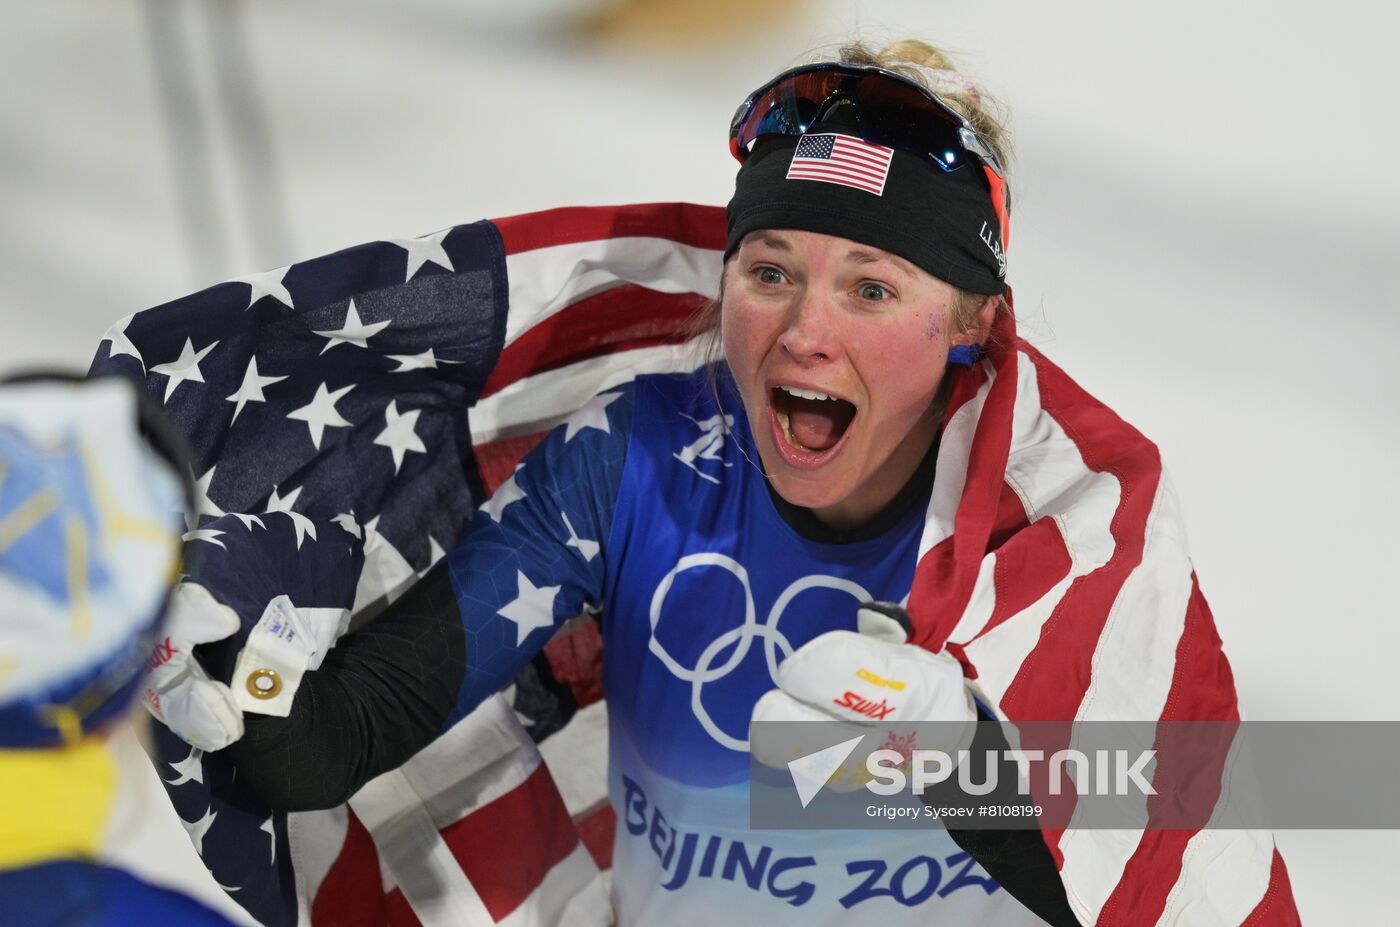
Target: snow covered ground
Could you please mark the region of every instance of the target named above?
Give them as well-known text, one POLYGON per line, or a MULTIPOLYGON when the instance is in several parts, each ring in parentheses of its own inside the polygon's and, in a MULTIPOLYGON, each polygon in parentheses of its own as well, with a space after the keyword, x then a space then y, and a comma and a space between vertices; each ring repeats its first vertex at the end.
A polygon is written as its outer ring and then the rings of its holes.
MULTIPOLYGON (((1389 686, 1400 638, 1389 571, 1400 556, 1400 500, 1377 489, 1400 456, 1400 307, 1387 271, 1400 253, 1400 132, 1390 115, 1400 70, 1388 46, 1400 25, 1394 4, 1179 0, 1171 5, 905 0, 714 3, 725 19, 705 21, 683 2, 634 3, 587 39, 557 26, 560 11, 605 6, 585 0, 530 0, 508 6, 455 0, 50 0, 8 6, 0 51, 0 372, 54 363, 83 369, 113 319, 215 282, 376 238, 414 236, 466 221, 560 205, 674 200, 725 203, 734 176, 723 133, 745 92, 810 49, 859 34, 873 41, 915 35, 944 46, 1011 109, 1016 145, 1011 272, 1023 333, 1161 445, 1184 503, 1196 565, 1236 671, 1243 704, 1252 719, 1400 719, 1400 701, 1389 686)), ((1279 836, 1306 924, 1369 923, 1394 899, 1395 835, 1382 832, 1286 832, 1279 836)), ((117 855, 153 878, 177 884, 232 909, 200 868, 134 742, 121 740, 131 779, 117 855)))

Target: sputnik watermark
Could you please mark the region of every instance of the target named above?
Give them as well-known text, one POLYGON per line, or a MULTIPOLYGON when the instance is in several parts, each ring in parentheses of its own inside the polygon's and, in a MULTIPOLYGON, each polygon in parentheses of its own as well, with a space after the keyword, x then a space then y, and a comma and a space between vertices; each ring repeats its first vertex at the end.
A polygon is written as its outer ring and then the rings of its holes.
MULTIPOLYGON (((956 769, 957 783, 963 794, 981 796, 993 793, 999 787, 999 759, 1014 762, 1017 767, 1017 790, 1020 795, 1029 795, 1032 763, 1046 761, 1045 751, 1036 750, 984 751, 985 761, 979 782, 968 750, 957 750, 956 758, 941 750, 912 750, 909 755, 892 749, 878 749, 867 755, 865 767, 872 778, 864 787, 881 796, 895 795, 911 786, 914 794, 922 796, 927 788, 949 781, 956 769), (911 767, 907 776, 903 768, 911 767)), ((1071 793, 1082 795, 1157 795, 1156 791, 1143 773, 1156 756, 1156 750, 1141 750, 1134 759, 1129 750, 1096 750, 1089 753, 1066 748, 1052 753, 1048 760, 1048 792, 1052 795, 1071 793), (1066 767, 1075 769, 1067 789, 1065 783, 1066 767)))
POLYGON ((1135 757, 1127 750, 1059 750, 1046 757, 1045 751, 1012 749, 985 751, 980 773, 975 771, 971 750, 960 750, 953 754, 940 750, 918 749, 910 750, 878 749, 865 756, 864 775, 845 769, 846 760, 864 738, 856 737, 792 760, 787 765, 802 806, 806 808, 821 790, 841 773, 876 795, 891 796, 908 790, 917 795, 954 778, 962 794, 982 797, 998 790, 1003 759, 1016 764, 1018 795, 1031 795, 1032 764, 1046 762, 1046 788, 1049 795, 1154 795, 1158 794, 1144 774, 1156 756, 1156 750, 1139 750, 1135 757))
POLYGON ((756 723, 750 730, 749 818, 751 827, 812 829, 928 826, 925 821, 978 829, 1021 829, 1029 816, 1042 828, 1162 830, 1349 829, 1400 829, 1400 802, 1393 785, 1400 762, 1400 724, 1393 722, 1027 722, 994 728, 982 723, 970 739, 965 724, 868 724, 813 722, 756 723))

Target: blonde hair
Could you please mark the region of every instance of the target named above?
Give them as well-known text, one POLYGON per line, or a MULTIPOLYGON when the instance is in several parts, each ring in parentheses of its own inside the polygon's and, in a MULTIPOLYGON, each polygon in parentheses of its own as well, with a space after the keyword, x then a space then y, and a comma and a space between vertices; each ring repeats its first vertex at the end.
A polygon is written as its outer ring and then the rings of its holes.
POLYGON ((843 46, 838 51, 839 60, 851 63, 878 66, 915 81, 936 94, 938 98, 961 115, 990 148, 1004 167, 1009 163, 1011 154, 1011 138, 1006 126, 1007 118, 1005 107, 994 98, 980 90, 973 81, 958 71, 951 58, 941 50, 917 39, 904 39, 889 44, 877 51, 857 41, 843 46))

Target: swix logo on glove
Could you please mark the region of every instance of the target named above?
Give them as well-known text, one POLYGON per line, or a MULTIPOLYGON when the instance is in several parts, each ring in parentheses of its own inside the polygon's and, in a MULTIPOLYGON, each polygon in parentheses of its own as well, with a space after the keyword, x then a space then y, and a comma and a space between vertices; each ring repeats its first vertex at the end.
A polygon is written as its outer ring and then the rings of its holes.
POLYGON ((166 626, 170 634, 155 644, 149 657, 143 702, 155 718, 192 746, 209 751, 222 749, 242 736, 244 729, 242 716, 227 685, 213 678, 193 656, 194 646, 224 639, 239 630, 240 620, 232 609, 216 600, 206 588, 195 583, 181 582, 172 593, 166 626))
MULTIPOLYGON (((845 734, 857 734, 898 714, 900 723, 943 722, 945 730, 936 736, 954 750, 963 748, 976 727, 976 713, 959 664, 954 658, 905 642, 905 628, 886 612, 863 608, 858 613, 859 632, 836 630, 822 634, 800 647, 779 666, 777 688, 764 694, 755 705, 750 726, 769 725, 769 736, 751 740, 751 754, 757 762, 776 769, 791 768, 794 745, 791 738, 805 726, 790 722, 834 721, 846 728, 845 734), (863 682, 849 689, 853 678, 863 682), (771 722, 785 722, 775 728, 771 722)), ((839 791, 852 791, 867 782, 863 774, 838 781, 834 775, 824 778, 822 786, 839 791)), ((901 756, 913 751, 913 730, 908 737, 892 738, 881 748, 901 756)), ((865 773, 865 759, 876 745, 861 742, 854 767, 865 773)))
POLYGON ((182 652, 174 647, 170 637, 166 636, 163 641, 157 642, 154 646, 152 654, 148 662, 148 671, 153 670, 169 661, 172 657, 182 652))
POLYGON ((883 699, 878 703, 864 698, 851 691, 846 691, 841 698, 833 700, 833 704, 871 718, 881 720, 894 712, 896 707, 890 705, 883 699))

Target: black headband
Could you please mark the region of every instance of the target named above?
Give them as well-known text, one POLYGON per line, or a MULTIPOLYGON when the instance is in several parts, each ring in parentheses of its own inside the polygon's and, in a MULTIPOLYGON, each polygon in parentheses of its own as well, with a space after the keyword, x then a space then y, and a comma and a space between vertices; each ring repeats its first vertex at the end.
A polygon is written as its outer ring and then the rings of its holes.
MULTIPOLYGON (((725 258, 733 254, 746 234, 761 229, 795 229, 846 238, 896 254, 951 285, 974 293, 999 295, 1004 292, 1005 261, 1000 226, 980 164, 946 173, 920 156, 895 149, 880 194, 839 182, 787 177, 799 143, 798 136, 770 136, 762 139, 737 173, 735 193, 727 208, 728 235, 725 258)), ((825 142, 817 136, 831 133, 810 132, 802 138, 825 142)))

